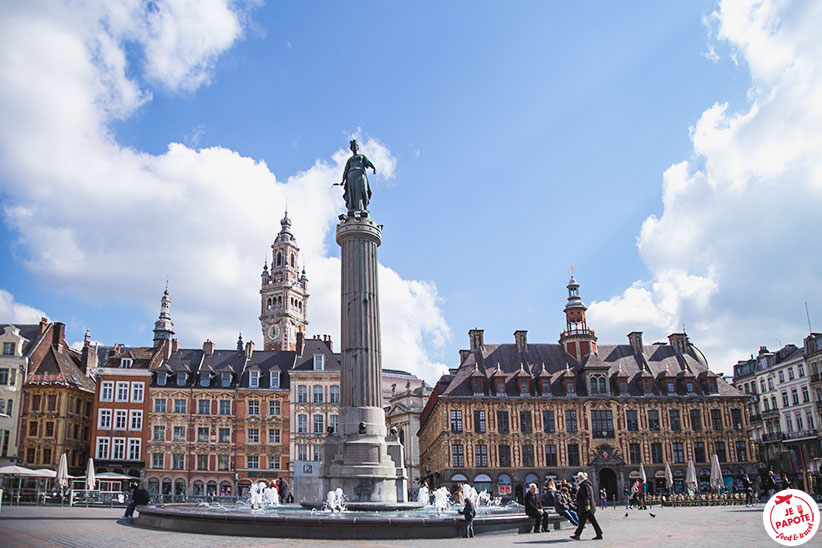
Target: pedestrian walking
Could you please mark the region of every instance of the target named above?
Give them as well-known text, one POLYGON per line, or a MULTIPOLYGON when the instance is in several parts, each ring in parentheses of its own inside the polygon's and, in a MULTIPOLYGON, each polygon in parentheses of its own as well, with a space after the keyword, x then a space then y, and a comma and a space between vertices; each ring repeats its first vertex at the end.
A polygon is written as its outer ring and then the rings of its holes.
POLYGON ((593 527, 596 535, 592 540, 603 540, 602 530, 595 517, 596 507, 593 488, 585 472, 579 472, 576 477, 578 488, 576 499, 576 509, 579 519, 579 523, 575 532, 570 538, 574 540, 581 540, 580 536, 585 526, 586 521, 590 522, 593 527))
POLYGON ((774 472, 769 470, 768 475, 765 481, 765 490, 767 494, 768 500, 772 497, 775 491, 776 487, 776 483, 774 477, 774 472))
POLYGON ((624 489, 624 493, 623 493, 625 498, 626 510, 631 508, 632 491, 631 489, 627 484, 624 489))
POLYGON ((599 492, 600 498, 600 504, 603 509, 608 507, 607 506, 607 492, 605 488, 601 488, 599 492))
POLYGON ((524 500, 525 511, 528 516, 534 520, 533 533, 541 532, 548 532, 548 515, 543 509, 537 493, 537 487, 535 483, 529 484, 529 490, 526 494, 524 500))
POLYGON ((280 498, 281 503, 291 502, 288 499, 289 496, 288 491, 288 481, 284 478, 280 478, 277 482, 277 487, 280 498))
POLYGON ((745 492, 745 499, 746 507, 753 506, 754 502, 753 495, 753 486, 751 481, 747 473, 744 473, 742 477, 742 485, 745 492))
POLYGON ((464 501, 465 506, 460 513, 464 516, 465 522, 465 529, 464 538, 473 538, 474 536, 473 521, 476 515, 476 512, 471 499, 466 497, 464 501))
POLYGON ((150 500, 150 493, 141 486, 136 487, 132 486, 130 487, 131 499, 127 507, 123 517, 133 522, 133 514, 136 506, 144 506, 149 504, 150 500))

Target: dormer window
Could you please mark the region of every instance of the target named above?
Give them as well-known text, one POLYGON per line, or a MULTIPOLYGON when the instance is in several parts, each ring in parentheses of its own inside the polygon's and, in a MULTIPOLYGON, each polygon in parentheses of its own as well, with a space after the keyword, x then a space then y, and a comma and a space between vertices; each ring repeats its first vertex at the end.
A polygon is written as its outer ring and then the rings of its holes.
POLYGON ((229 372, 223 372, 221 376, 221 381, 222 387, 229 387, 231 383, 231 373, 229 372))
POLYGON ((120 363, 120 368, 131 368, 133 363, 133 359, 129 358, 121 358, 120 363))
POLYGON ((270 371, 270 388, 275 389, 280 389, 280 371, 270 371))
POLYGON ((210 384, 210 375, 207 373, 202 373, 200 376, 200 386, 203 387, 208 387, 210 384))
POLYGON ((259 371, 254 370, 249 372, 249 387, 252 388, 258 388, 259 386, 259 371))
POLYGON ((324 371, 324 360, 325 356, 322 354, 313 354, 313 367, 314 371, 324 371))
POLYGON ((570 394, 574 394, 576 393, 575 386, 575 379, 571 378, 567 378, 566 381, 566 393, 570 395, 570 394))
POLYGON ((496 393, 499 395, 505 395, 506 391, 505 390, 505 379, 503 378, 497 378, 496 380, 495 378, 496 389, 496 393))
POLYGON ((3 345, 3 355, 8 355, 6 356, 15 355, 16 343, 12 342, 4 342, 3 345))
POLYGON ((480 377, 476 377, 472 379, 473 394, 483 394, 483 385, 482 378, 480 377))
POLYGON ((708 382, 709 388, 709 392, 713 394, 717 393, 718 392, 717 385, 717 380, 714 378, 709 378, 708 382))
POLYGON ((619 390, 620 394, 627 395, 628 393, 628 384, 627 379, 620 379, 619 382, 619 390))
POLYGON ((184 372, 178 372, 176 376, 176 384, 179 386, 184 386, 186 383, 186 373, 184 372))
POLYGON ((693 380, 689 379, 686 382, 686 387, 687 393, 692 394, 694 393, 694 384, 693 380))
POLYGON ((529 379, 524 377, 520 379, 520 395, 522 396, 526 396, 530 394, 530 386, 529 379))
POLYGON ((653 393, 653 389, 652 380, 649 378, 645 378, 644 381, 643 386, 645 395, 646 394, 651 394, 653 393))
POLYGON ((676 387, 675 380, 673 379, 667 379, 667 393, 670 394, 675 394, 676 392, 676 387))
POLYGON ((590 388, 590 393, 593 394, 599 393, 603 394, 607 393, 607 384, 606 377, 602 375, 592 375, 589 380, 590 388))
POLYGON ((543 395, 549 395, 551 392, 551 383, 549 378, 545 378, 541 379, 541 391, 543 395))
POLYGON ((167 382, 167 372, 163 371, 161 371, 157 373, 157 385, 161 386, 165 386, 167 382))

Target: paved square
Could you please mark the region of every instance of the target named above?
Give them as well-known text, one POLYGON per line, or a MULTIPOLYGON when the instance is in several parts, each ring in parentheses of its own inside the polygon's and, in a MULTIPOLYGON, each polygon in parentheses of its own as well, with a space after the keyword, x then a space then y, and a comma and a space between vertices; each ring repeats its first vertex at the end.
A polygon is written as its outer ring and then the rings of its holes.
MULTIPOLYGON (((283 546, 304 548, 340 546, 374 548, 390 547, 445 548, 456 546, 540 546, 573 545, 635 548, 660 546, 694 548, 779 546, 768 537, 763 528, 761 518, 763 506, 755 508, 735 507, 657 508, 647 511, 630 511, 626 517, 624 508, 601 510, 596 513, 604 531, 605 540, 601 542, 589 541, 594 534, 589 525, 583 535, 584 543, 568 539, 573 530, 567 528, 547 533, 479 536, 472 540, 467 539, 364 541, 335 541, 256 538, 252 537, 196 535, 140 528, 117 519, 122 515, 123 509, 103 509, 32 507, 3 507, 0 513, 0 546, 11 548, 93 547, 118 548, 148 547, 179 548, 283 546)), ((806 546, 820 546, 819 539, 810 542, 806 546)))

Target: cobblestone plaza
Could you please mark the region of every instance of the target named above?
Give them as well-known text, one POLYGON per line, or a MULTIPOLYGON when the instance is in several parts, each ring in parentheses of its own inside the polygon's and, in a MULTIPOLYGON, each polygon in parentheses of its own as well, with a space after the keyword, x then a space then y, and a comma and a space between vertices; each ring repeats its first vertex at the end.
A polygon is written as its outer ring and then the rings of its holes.
MULTIPOLYGON (((165 548, 246 547, 262 546, 323 547, 338 546, 440 548, 470 544, 481 546, 545 546, 578 543, 569 539, 572 529, 566 525, 561 530, 535 534, 514 534, 479 536, 474 539, 364 541, 269 539, 234 536, 214 536, 179 533, 141 528, 121 520, 122 509, 98 509, 42 507, 4 507, 0 513, 0 546, 11 548, 91 547, 112 548, 142 546, 161 546, 165 548)), ((692 548, 778 546, 765 533, 762 523, 762 505, 755 508, 729 507, 657 508, 646 511, 630 511, 626 518, 624 508, 600 510, 596 514, 604 531, 604 540, 594 545, 609 547, 654 547, 658 546, 692 548)), ((584 545, 588 544, 593 532, 589 525, 583 534, 584 545)))

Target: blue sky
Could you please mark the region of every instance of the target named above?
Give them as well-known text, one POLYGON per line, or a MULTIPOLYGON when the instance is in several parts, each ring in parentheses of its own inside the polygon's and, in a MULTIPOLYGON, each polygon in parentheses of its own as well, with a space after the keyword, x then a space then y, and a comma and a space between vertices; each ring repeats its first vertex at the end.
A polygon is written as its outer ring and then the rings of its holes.
POLYGON ((0 190, 4 207, 2 304, 6 317, 23 322, 41 313, 68 323, 70 340, 80 340, 86 327, 103 343, 149 344, 166 276, 170 279, 173 318, 182 344, 198 347, 206 336, 230 348, 239 330, 259 343, 258 273, 287 201, 311 282, 310 333, 337 333, 335 217, 344 204, 334 188, 349 137, 357 135, 377 166, 371 213, 385 228, 381 252, 386 366, 408 369, 432 381, 445 365, 454 367, 471 327, 485 328, 487 342, 513 342, 513 330, 528 329, 531 342, 555 342, 564 325, 565 286, 572 263, 601 344, 625 343, 628 331, 645 330, 647 343, 684 327, 720 372, 762 345, 799 343, 808 330, 803 301, 820 310, 819 259, 803 260, 798 237, 821 228, 813 212, 820 199, 813 117, 806 111, 821 86, 815 64, 797 76, 797 58, 814 64, 820 46, 806 34, 820 11, 803 3, 749 8, 742 2, 642 2, 627 6, 595 2, 502 4, 497 2, 315 4, 293 3, 241 4, 212 1, 187 10, 176 2, 88 5, 5 7, 7 55, 0 57, 0 108, 10 122, 0 136, 0 190), (25 30, 49 28, 47 39, 34 43, 25 30))

